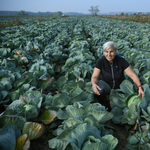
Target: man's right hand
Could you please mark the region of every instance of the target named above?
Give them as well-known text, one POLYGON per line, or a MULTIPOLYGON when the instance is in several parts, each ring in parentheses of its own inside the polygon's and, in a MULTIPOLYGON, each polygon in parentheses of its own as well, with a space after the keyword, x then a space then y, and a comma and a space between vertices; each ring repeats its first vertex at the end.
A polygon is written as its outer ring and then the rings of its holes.
POLYGON ((100 95, 99 91, 97 91, 102 89, 96 84, 95 83, 92 87, 95 94, 100 95))

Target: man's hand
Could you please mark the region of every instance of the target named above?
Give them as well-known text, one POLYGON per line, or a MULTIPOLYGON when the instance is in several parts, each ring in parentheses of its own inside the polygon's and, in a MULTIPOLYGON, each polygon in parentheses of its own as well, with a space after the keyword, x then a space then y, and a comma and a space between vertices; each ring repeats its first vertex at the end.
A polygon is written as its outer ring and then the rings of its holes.
POLYGON ((96 84, 95 83, 92 87, 95 94, 100 95, 99 91, 97 91, 102 89, 96 84))

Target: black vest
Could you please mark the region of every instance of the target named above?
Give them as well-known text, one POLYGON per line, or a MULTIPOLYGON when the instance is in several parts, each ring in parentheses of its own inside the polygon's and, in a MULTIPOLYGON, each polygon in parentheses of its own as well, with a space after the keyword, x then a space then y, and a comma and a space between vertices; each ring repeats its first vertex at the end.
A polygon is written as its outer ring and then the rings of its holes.
POLYGON ((117 55, 116 55, 113 61, 113 63, 110 63, 104 56, 98 60, 95 67, 101 70, 101 79, 108 83, 109 84, 111 88, 116 89, 120 88, 120 85, 125 78, 124 74, 124 70, 128 67, 129 67, 129 64, 124 58, 117 55))

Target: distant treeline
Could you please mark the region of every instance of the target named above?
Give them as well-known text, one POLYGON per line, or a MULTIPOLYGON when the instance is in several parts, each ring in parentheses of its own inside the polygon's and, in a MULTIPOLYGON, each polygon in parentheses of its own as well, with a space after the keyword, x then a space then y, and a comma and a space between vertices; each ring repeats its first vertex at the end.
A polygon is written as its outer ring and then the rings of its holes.
POLYGON ((21 15, 25 15, 38 16, 47 16, 48 15, 52 16, 57 12, 33 12, 19 11, 0 11, 0 15, 6 15, 10 16, 13 15, 11 16, 21 15))
POLYGON ((27 16, 25 15, 34 16, 54 16, 69 15, 85 15, 82 13, 72 12, 64 13, 60 12, 62 11, 54 12, 29 12, 21 10, 22 11, 0 11, 0 15, 15 16, 20 15, 27 16))

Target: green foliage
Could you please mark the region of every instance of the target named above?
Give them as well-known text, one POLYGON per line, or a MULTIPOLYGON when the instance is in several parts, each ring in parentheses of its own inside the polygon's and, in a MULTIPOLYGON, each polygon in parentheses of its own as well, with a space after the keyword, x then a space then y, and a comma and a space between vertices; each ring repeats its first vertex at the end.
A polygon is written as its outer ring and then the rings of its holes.
MULTIPOLYGON (((149 50, 150 52, 149 31, 148 24, 143 24, 126 21, 113 20, 95 17, 82 17, 52 18, 43 18, 41 22, 39 18, 25 19, 21 19, 25 26, 15 26, 3 29, 0 33, 0 120, 0 133, 6 133, 10 137, 3 129, 7 128, 8 124, 13 124, 22 132, 24 125, 27 121, 41 122, 45 124, 50 124, 50 129, 57 129, 53 132, 55 139, 49 139, 49 147, 59 149, 84 149, 115 149, 119 141, 112 136, 112 130, 107 130, 106 122, 112 119, 114 123, 126 125, 132 127, 136 124, 138 127, 142 124, 150 120, 150 110, 149 106, 150 88, 149 71, 150 67, 149 50), (110 103, 113 111, 108 112, 105 107, 97 103, 92 90, 92 86, 90 80, 97 59, 103 56, 103 51, 102 46, 107 40, 112 40, 117 43, 118 49, 117 53, 127 59, 130 64, 142 82, 145 95, 143 99, 137 97, 138 89, 131 79, 125 74, 126 78, 117 90, 112 89, 110 96, 110 103), (79 135, 77 131, 81 131, 79 135), (131 106, 127 104, 132 103, 131 106)), ((8 146, 12 147, 16 144, 16 140, 15 136, 16 132, 13 127, 8 127, 11 134, 12 143, 8 146)), ((33 139, 31 129, 36 132, 32 122, 25 130, 26 135, 30 135, 30 140, 33 139)), ((141 144, 135 140, 137 147, 141 144)), ((134 147, 133 143, 129 142, 131 147, 134 147)), ((141 138, 144 134, 138 134, 141 138)), ((133 137, 131 139, 137 139, 133 137)))
POLYGON ((117 124, 126 124, 133 125, 137 122, 139 122, 141 118, 140 117, 140 109, 139 104, 141 103, 142 99, 140 96, 139 98, 137 92, 136 94, 134 87, 133 89, 133 84, 129 81, 128 80, 124 80, 121 84, 119 89, 113 90, 112 88, 110 95, 110 102, 112 110, 113 115, 114 113, 114 118, 112 120, 117 124), (120 113, 117 112, 119 111, 120 113))
POLYGON ((81 149, 81 145, 83 149, 89 149, 93 147, 95 149, 99 149, 100 147, 106 149, 110 149, 110 150, 115 148, 118 142, 118 140, 111 135, 107 135, 105 131, 104 126, 105 122, 107 121, 113 117, 113 115, 105 110, 104 106, 100 106, 102 105, 98 103, 93 104, 87 103, 81 103, 77 102, 72 105, 68 106, 67 106, 65 110, 60 109, 57 113, 58 120, 59 119, 60 119, 64 120, 62 124, 56 131, 57 137, 50 140, 49 141, 49 147, 51 148, 62 149, 66 149, 70 147, 72 149, 81 149))
POLYGON ((56 12, 52 15, 55 17, 63 16, 62 15, 63 13, 59 11, 57 12, 56 12))
POLYGON ((128 145, 126 146, 127 150, 142 150, 149 149, 150 147, 150 143, 149 145, 150 140, 149 133, 150 129, 149 127, 149 123, 146 123, 146 124, 138 128, 140 129, 133 135, 130 135, 128 138, 128 145))

